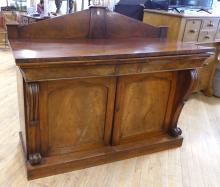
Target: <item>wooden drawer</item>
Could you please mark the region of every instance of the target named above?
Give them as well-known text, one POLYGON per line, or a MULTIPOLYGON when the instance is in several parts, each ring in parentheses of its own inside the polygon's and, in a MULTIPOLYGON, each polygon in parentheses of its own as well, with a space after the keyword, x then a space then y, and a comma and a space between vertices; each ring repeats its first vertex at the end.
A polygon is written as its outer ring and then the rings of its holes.
POLYGON ((198 38, 199 32, 202 22, 201 20, 188 20, 186 23, 185 29, 183 37, 183 42, 196 42, 198 38))
POLYGON ((21 70, 26 82, 36 80, 40 81, 45 80, 50 80, 65 79, 80 78, 95 77, 106 76, 110 76, 115 75, 115 71, 116 69, 114 65, 104 65, 102 66, 89 66, 85 67, 81 66, 77 67, 55 67, 47 68, 49 67, 41 68, 25 68, 21 70))
POLYGON ((36 19, 30 18, 29 19, 29 24, 32 23, 36 22, 36 19))
POLYGON ((214 31, 201 31, 199 35, 198 42, 210 42, 214 41, 215 35, 216 32, 214 31))
POLYGON ((220 40, 220 29, 218 29, 215 37, 215 40, 220 40))
POLYGON ((66 79, 86 78, 91 77, 95 77, 118 76, 136 74, 145 73, 149 73, 161 71, 172 71, 182 69, 180 70, 187 69, 192 69, 203 66, 201 58, 205 57, 199 57, 185 56, 178 59, 175 57, 169 57, 162 59, 155 58, 149 59, 143 59, 135 60, 134 63, 128 64, 109 65, 89 66, 80 66, 76 67, 72 66, 66 67, 49 67, 29 68, 21 68, 21 72, 26 82, 41 81, 49 80, 66 79))
POLYGON ((204 19, 202 26, 202 30, 216 30, 218 26, 219 20, 220 19, 206 19, 205 21, 204 19))
POLYGON ((220 40, 220 22, 216 33, 215 40, 220 40))
POLYGON ((28 18, 23 16, 22 19, 22 23, 23 25, 27 25, 29 21, 28 18))

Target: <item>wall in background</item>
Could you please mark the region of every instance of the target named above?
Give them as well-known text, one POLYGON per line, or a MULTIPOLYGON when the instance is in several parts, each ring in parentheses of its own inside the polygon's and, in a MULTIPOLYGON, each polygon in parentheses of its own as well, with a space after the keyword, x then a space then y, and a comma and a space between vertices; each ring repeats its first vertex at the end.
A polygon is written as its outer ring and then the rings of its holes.
POLYGON ((220 1, 214 0, 213 3, 213 13, 218 14, 220 14, 220 1))
MULTIPOLYGON (((106 5, 110 8, 109 9, 113 10, 115 4, 119 2, 119 0, 104 0, 106 5)), ((217 13, 220 11, 220 1, 214 0, 213 5, 214 9, 213 11, 217 13)), ((55 4, 54 0, 49 0, 49 12, 55 12, 56 10, 55 4)), ((64 0, 63 1, 61 9, 61 11, 64 15, 66 13, 67 9, 67 2, 68 1, 64 0)), ((34 5, 35 4, 39 3, 40 0, 27 0, 27 7, 30 7, 32 1, 34 5)), ((82 6, 82 0, 76 0, 77 4, 77 11, 80 11, 82 6)), ((1 6, 5 6, 7 5, 6 0, 0 0, 0 8, 1 6)), ((15 4, 15 0, 8 0, 8 5, 10 5, 15 4)), ((87 9, 88 7, 87 3, 88 1, 89 0, 85 0, 84 9, 87 9)), ((36 9, 36 6, 33 8, 36 9)))

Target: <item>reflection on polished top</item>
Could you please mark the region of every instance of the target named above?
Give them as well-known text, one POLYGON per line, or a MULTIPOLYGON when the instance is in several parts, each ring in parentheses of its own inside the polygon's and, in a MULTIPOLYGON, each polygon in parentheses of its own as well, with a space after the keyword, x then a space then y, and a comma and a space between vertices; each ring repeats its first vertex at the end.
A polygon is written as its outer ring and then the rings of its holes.
POLYGON ((18 64, 20 59, 23 62, 29 62, 33 60, 44 61, 51 61, 60 59, 61 60, 81 60, 86 58, 95 59, 99 59, 112 58, 117 57, 117 58, 140 57, 149 57, 165 55, 177 55, 186 54, 203 53, 209 51, 213 51, 213 48, 211 48, 183 43, 174 43, 166 42, 166 40, 158 39, 129 38, 131 39, 85 39, 48 41, 38 40, 17 40, 15 41, 11 40, 11 46, 13 49, 14 56, 18 64))

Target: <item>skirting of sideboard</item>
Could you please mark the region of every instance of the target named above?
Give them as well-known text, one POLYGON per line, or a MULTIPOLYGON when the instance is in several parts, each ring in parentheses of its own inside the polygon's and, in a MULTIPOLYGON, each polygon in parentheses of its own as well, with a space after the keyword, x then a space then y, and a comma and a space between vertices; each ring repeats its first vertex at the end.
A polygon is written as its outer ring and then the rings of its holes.
MULTIPOLYGON (((102 164, 109 163, 134 157, 152 153, 169 149, 179 147, 182 145, 183 139, 182 135, 176 138, 168 136, 170 135, 164 135, 159 137, 155 137, 147 140, 143 140, 138 143, 130 143, 124 144, 117 146, 111 146, 107 147, 97 150, 72 153, 54 156, 43 158, 40 165, 32 166, 25 157, 27 168, 27 174, 28 180, 30 180, 38 178, 62 173, 99 165, 102 164)), ((22 132, 19 133, 22 145, 23 150, 25 152, 22 137, 22 132)))

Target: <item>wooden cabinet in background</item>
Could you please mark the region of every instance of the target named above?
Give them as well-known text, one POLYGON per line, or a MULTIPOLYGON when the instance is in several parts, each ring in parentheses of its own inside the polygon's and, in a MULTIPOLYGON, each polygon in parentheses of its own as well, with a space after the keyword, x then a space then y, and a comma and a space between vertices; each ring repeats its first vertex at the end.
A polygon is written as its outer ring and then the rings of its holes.
POLYGON ((47 16, 48 17, 44 16, 46 17, 42 16, 37 16, 25 15, 21 15, 20 18, 20 24, 22 25, 26 25, 36 22, 41 21, 47 19, 51 18, 47 16))
POLYGON ((206 13, 202 13, 194 11, 190 11, 186 13, 181 13, 183 14, 178 13, 146 9, 144 13, 144 17, 143 19, 144 23, 151 24, 155 26, 168 26, 168 35, 167 37, 169 41, 175 41, 187 43, 193 43, 203 45, 211 44, 212 46, 216 47, 216 54, 211 57, 206 67, 201 68, 197 69, 198 73, 199 79, 198 83, 194 91, 203 91, 205 95, 209 96, 213 96, 213 80, 216 68, 218 62, 218 58, 220 41, 220 16, 218 16, 206 13))
POLYGON ((23 26, 15 25, 8 25, 9 37, 10 42, 18 69, 18 85, 21 129, 20 135, 25 155, 28 178, 31 179, 96 165, 181 146, 183 138, 181 129, 177 127, 178 119, 185 101, 190 95, 197 81, 197 74, 195 69, 204 65, 214 48, 193 45, 172 43, 165 40, 167 28, 148 25, 119 14, 110 11, 103 7, 92 7, 87 10, 23 26))

